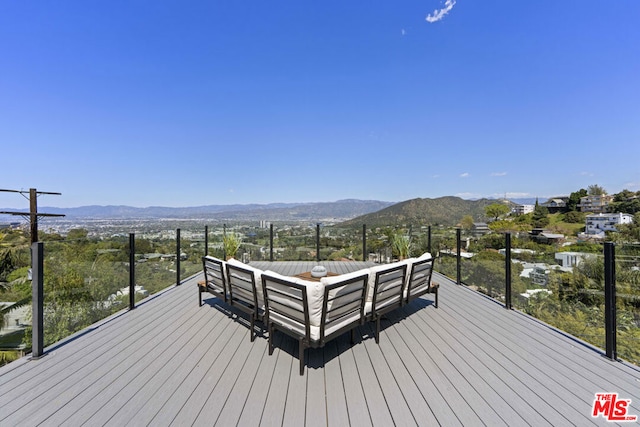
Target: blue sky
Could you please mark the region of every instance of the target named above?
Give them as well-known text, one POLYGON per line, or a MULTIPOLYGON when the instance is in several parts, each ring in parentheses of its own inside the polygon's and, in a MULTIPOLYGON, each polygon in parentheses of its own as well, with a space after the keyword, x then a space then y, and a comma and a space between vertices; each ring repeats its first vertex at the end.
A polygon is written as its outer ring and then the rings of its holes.
MULTIPOLYGON (((218 204, 333 201, 348 198, 394 201, 455 195, 462 197, 546 197, 566 194, 595 183, 614 193, 624 189, 640 191, 640 2, 636 0, 503 1, 260 1, 70 0, 65 2, 0 0, 0 188, 63 192, 39 200, 41 206, 75 207, 84 205, 183 206, 218 204)), ((25 201, 16 194, 0 193, 0 206, 25 208, 25 201)))

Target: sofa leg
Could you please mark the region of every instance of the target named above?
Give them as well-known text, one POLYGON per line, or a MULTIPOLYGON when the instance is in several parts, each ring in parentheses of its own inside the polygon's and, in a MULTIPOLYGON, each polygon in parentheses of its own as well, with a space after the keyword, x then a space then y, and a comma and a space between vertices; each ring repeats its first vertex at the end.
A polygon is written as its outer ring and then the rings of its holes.
POLYGON ((375 340, 376 344, 379 344, 380 328, 380 316, 376 317, 376 331, 375 340))
POLYGON ((300 371, 300 375, 304 375, 305 357, 305 348, 303 344, 303 340, 301 338, 299 341, 299 351, 300 371))
POLYGON ((435 308, 438 308, 438 288, 435 288, 435 308))
POLYGON ((255 323, 255 318, 254 314, 251 314, 250 317, 250 340, 252 343, 255 339, 255 331, 254 327, 255 323))
POLYGON ((273 325, 274 324, 270 323, 268 328, 269 330, 268 347, 269 345, 269 355, 271 356, 273 352, 273 340, 274 330, 273 325))

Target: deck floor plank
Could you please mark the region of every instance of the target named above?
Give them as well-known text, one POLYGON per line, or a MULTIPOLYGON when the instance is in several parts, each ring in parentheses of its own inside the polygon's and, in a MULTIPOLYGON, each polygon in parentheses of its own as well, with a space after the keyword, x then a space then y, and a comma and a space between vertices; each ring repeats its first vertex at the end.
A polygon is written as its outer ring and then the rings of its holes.
MULTIPOLYGON (((399 425, 406 426, 417 425, 409 406, 403 395, 399 386, 396 382, 394 375, 386 359, 383 355, 380 346, 373 340, 365 340, 363 347, 367 354, 380 387, 393 420, 394 425, 399 425)), ((370 333, 373 333, 373 327, 369 324, 370 333)))
POLYGON ((207 339, 211 335, 223 340, 227 339, 233 331, 233 323, 225 321, 227 317, 213 309, 205 312, 206 316, 195 326, 196 332, 188 342, 175 357, 183 362, 176 368, 173 367, 174 358, 166 359, 162 368, 157 370, 151 378, 143 384, 133 381, 128 385, 136 392, 117 412, 109 421, 110 424, 121 426, 134 419, 149 421, 152 418, 143 416, 140 409, 149 407, 148 413, 155 406, 156 408, 170 397, 168 390, 175 390, 188 375, 202 360, 215 341, 207 339))
MULTIPOLYGON (((238 420, 237 425, 242 426, 254 426, 259 425, 265 409, 270 387, 272 383, 279 352, 275 352, 272 356, 268 356, 268 346, 265 341, 265 350, 252 385, 247 395, 245 404, 238 420)), ((224 427, 230 424, 221 424, 220 419, 215 424, 224 427)), ((280 345, 278 337, 275 344, 280 345)))
POLYGON ((364 392, 370 416, 374 426, 388 426, 393 425, 393 417, 387 402, 380 383, 376 375, 375 369, 366 351, 364 341, 352 347, 353 356, 364 392))
MULTIPOLYGON (((454 329, 453 324, 449 319, 435 319, 434 311, 421 310, 413 315, 409 320, 416 322, 419 330, 425 331, 432 339, 435 345, 440 346, 440 351, 444 351, 447 357, 451 357, 457 367, 462 362, 466 373, 470 369, 474 372, 470 377, 475 379, 476 375, 503 399, 504 403, 498 401, 493 403, 503 419, 539 426, 546 424, 551 425, 536 411, 536 407, 543 403, 533 404, 538 397, 527 387, 521 384, 520 380, 514 377, 506 369, 496 368, 491 353, 487 354, 481 346, 475 345, 473 340, 469 340, 458 330, 454 329), (522 401, 530 404, 522 406, 522 401)), ((438 311, 439 314, 446 311, 438 311)))
MULTIPOLYGON (((554 363, 550 364, 548 359, 539 359, 539 348, 522 340, 501 340, 489 333, 491 329, 501 329, 498 325, 494 326, 492 322, 487 321, 486 317, 476 315, 485 309, 482 304, 474 304, 476 321, 474 326, 480 330, 473 335, 484 336, 484 343, 494 349, 494 354, 503 356, 506 364, 511 363, 513 367, 513 372, 519 372, 531 382, 529 386, 540 394, 548 396, 555 407, 561 402, 563 403, 562 415, 569 420, 583 418, 586 425, 594 422, 589 416, 591 405, 584 400, 585 396, 594 394, 590 391, 582 387, 584 380, 583 376, 570 377, 554 363)), ((468 311, 459 307, 454 310, 463 316, 469 316, 468 311)), ((500 336, 508 333, 504 329, 499 332, 500 336)), ((491 302, 481 301, 485 304, 494 304, 491 302)), ((536 334, 534 329, 530 334, 536 334)), ((506 313, 513 315, 517 313, 506 313)))
POLYGON ((251 342, 248 333, 244 341, 244 348, 239 348, 236 356, 227 367, 221 380, 211 394, 208 401, 201 410, 194 424, 197 425, 210 426, 220 421, 221 425, 235 425, 245 405, 245 401, 257 372, 258 368, 267 348, 263 340, 251 342), (242 353, 245 348, 248 353, 242 353))
MULTIPOLYGON (((171 365, 165 368, 170 371, 170 376, 161 386, 154 390, 141 390, 140 395, 148 398, 143 406, 137 407, 135 414, 130 420, 136 420, 135 424, 148 424, 163 411, 161 415, 173 418, 193 391, 211 363, 215 363, 221 352, 225 350, 226 346, 237 333, 238 325, 232 322, 225 321, 216 317, 208 317, 209 320, 217 319, 216 324, 227 324, 221 328, 213 328, 212 332, 219 332, 215 335, 206 335, 212 338, 200 346, 177 366, 171 365)), ((202 329, 206 328, 206 324, 198 326, 202 329)))
MULTIPOLYGON (((612 425, 602 418, 591 418, 591 409, 596 392, 618 392, 621 398, 632 399, 630 414, 640 415, 640 368, 624 362, 613 362, 603 357, 603 351, 515 310, 505 310, 502 305, 435 273, 433 279, 440 283, 440 307, 436 309, 430 294, 390 314, 384 322, 379 345, 374 343, 371 323, 357 328, 360 337, 353 346, 347 333, 330 342, 322 349, 308 349, 304 376, 300 376, 297 342, 283 334, 276 334, 274 354, 269 357, 266 332, 250 343, 247 320, 216 298, 205 296, 203 307, 198 307, 196 284, 201 274, 145 300, 135 310, 121 312, 46 349, 46 356, 36 361, 25 358, 0 368, 0 387, 11 392, 0 394, 0 426, 29 425, 151 425, 309 425, 532 425, 612 425)), ((255 267, 292 275, 311 270, 317 261, 277 263, 250 263, 255 267)), ((329 271, 344 273, 371 266, 371 263, 322 261, 329 271)))
POLYGON ((325 361, 324 354, 324 349, 316 349, 312 348, 307 350, 307 358, 308 362, 305 368, 307 380, 305 406, 306 410, 305 417, 305 425, 311 427, 327 425, 327 401, 326 397, 330 392, 326 387, 325 375, 329 372, 339 368, 339 366, 331 361, 325 361))
POLYGON ((294 351, 294 341, 281 336, 283 334, 277 334, 274 338, 274 344, 279 341, 278 345, 274 347, 273 355, 269 356, 277 359, 265 405, 261 420, 259 425, 269 427, 282 426, 284 418, 286 401, 287 397, 289 384, 289 379, 293 371, 298 367, 297 360, 290 356, 294 351))
POLYGON ((343 380, 343 376, 336 339, 326 344, 324 350, 325 360, 325 364, 332 364, 332 369, 325 370, 326 403, 327 413, 327 425, 339 427, 349 425, 349 415, 343 380))

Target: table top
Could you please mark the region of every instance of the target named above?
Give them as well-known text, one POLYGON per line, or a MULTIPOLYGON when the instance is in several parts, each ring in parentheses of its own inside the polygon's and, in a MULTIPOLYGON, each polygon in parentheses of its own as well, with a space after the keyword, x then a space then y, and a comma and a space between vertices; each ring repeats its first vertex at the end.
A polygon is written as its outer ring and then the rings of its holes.
MULTIPOLYGON (((296 274, 294 277, 300 278, 306 280, 319 282, 321 278, 321 277, 313 277, 310 271, 307 272, 296 274)), ((328 271, 325 277, 336 276, 340 274, 328 271)))

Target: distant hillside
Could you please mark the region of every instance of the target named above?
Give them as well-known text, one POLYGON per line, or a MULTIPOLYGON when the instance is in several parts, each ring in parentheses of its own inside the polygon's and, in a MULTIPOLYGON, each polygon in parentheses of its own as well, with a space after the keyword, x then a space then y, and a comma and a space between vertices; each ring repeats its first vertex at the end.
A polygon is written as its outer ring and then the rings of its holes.
MULTIPOLYGON (((71 208, 40 207, 38 211, 48 213, 63 214, 69 219, 154 219, 158 218, 226 220, 246 221, 251 220, 284 221, 313 221, 332 220, 341 221, 380 210, 393 204, 390 202, 348 199, 334 202, 310 203, 287 203, 232 205, 212 205, 192 207, 152 207, 140 208, 128 206, 86 206, 71 208)), ((15 211, 15 209, 0 209, 1 210, 15 211)))
POLYGON ((407 224, 440 225, 446 225, 453 226, 459 223, 464 216, 471 215, 476 222, 486 221, 484 208, 492 203, 496 203, 496 199, 465 200, 457 197, 449 196, 434 199, 418 198, 395 204, 376 212, 367 214, 342 223, 341 225, 352 225, 365 224, 372 227, 378 226, 407 224))

